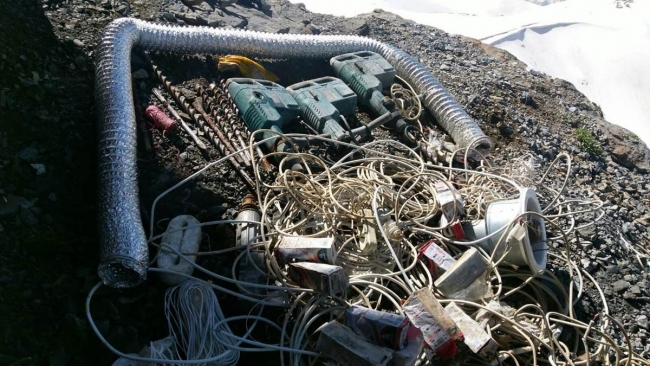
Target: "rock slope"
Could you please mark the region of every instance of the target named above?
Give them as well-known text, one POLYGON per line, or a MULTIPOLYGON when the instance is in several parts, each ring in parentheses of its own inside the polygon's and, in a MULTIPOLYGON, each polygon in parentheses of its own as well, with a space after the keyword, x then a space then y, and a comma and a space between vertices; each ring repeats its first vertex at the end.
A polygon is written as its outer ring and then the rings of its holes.
MULTIPOLYGON (((649 357, 648 325, 650 289, 647 261, 639 263, 632 248, 647 247, 650 240, 650 179, 650 150, 627 131, 604 121, 600 109, 568 83, 527 69, 508 53, 475 41, 416 24, 381 11, 348 19, 310 13, 302 7, 280 0, 240 0, 238 4, 220 9, 218 1, 210 0, 191 7, 178 0, 26 0, 19 3, 0 2, 0 155, 0 241, 4 249, 0 261, 0 313, 15 315, 0 320, 0 329, 14 329, 13 336, 0 338, 0 361, 56 365, 79 364, 109 364, 109 354, 90 334, 83 313, 83 299, 95 281, 96 251, 94 172, 93 59, 96 44, 104 26, 117 17, 130 16, 164 23, 228 27, 278 33, 331 34, 356 34, 375 38, 401 47, 426 65, 497 143, 492 158, 497 163, 531 154, 539 162, 539 174, 560 152, 568 152, 573 158, 569 196, 595 197, 605 202, 606 216, 595 228, 584 230, 572 242, 573 258, 596 277, 609 300, 610 312, 620 319, 632 336, 633 348, 649 357)), ((129 312, 117 313, 112 304, 99 304, 108 323, 101 325, 124 350, 157 337, 147 324, 158 316, 151 306, 129 308, 129 312)), ((579 305, 587 313, 600 307, 594 297, 585 297, 579 305)), ((119 300, 125 308, 142 294, 126 294, 119 300)), ((559 185, 563 177, 553 175, 552 184, 559 185)))

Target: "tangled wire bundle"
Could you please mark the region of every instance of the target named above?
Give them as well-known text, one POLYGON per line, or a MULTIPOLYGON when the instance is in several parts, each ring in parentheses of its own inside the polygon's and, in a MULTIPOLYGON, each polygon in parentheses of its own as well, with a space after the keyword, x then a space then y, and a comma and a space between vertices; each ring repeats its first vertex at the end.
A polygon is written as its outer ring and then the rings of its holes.
MULTIPOLYGON (((430 288, 442 304, 456 303, 500 345, 497 358, 489 360, 469 351, 455 359, 462 364, 567 365, 647 365, 648 361, 633 352, 629 338, 621 324, 610 315, 603 291, 595 279, 572 260, 568 239, 578 230, 594 223, 604 215, 601 202, 565 197, 571 170, 571 158, 564 153, 550 164, 541 180, 536 177, 534 159, 528 155, 497 168, 485 161, 474 170, 428 164, 418 153, 395 141, 375 141, 362 146, 335 141, 348 147, 350 152, 332 164, 307 153, 273 153, 263 156, 258 153, 256 135, 268 131, 255 131, 247 149, 238 150, 258 157, 253 163, 256 173, 261 163, 277 155, 281 156, 280 172, 273 183, 265 183, 258 174, 256 182, 262 217, 259 237, 251 245, 206 253, 181 253, 172 248, 159 249, 173 251, 186 261, 188 255, 219 255, 241 249, 229 277, 217 274, 193 262, 197 275, 168 293, 167 305, 171 335, 181 352, 172 360, 157 359, 165 364, 236 364, 239 352, 280 351, 281 365, 321 364, 327 360, 314 349, 314 336, 319 325, 338 317, 347 307, 354 305, 401 314, 403 301, 419 288, 430 288), (448 233, 450 223, 484 219, 487 205, 495 201, 517 198, 523 187, 535 187, 543 206, 542 215, 530 212, 523 213, 506 225, 505 233, 515 224, 527 223, 534 215, 542 216, 549 230, 549 267, 542 273, 532 275, 504 261, 504 251, 487 252, 478 248, 489 264, 489 270, 471 286, 473 293, 448 299, 434 287, 433 275, 419 255, 420 249, 432 239, 456 258, 478 241, 458 240, 448 233), (349 277, 349 288, 339 298, 304 288, 291 280, 284 265, 278 262, 274 249, 282 236, 325 237, 334 238, 338 264, 349 277), (235 268, 243 257, 260 248, 265 251, 265 265, 255 268, 268 279, 265 284, 241 281, 235 268), (257 304, 260 313, 225 317, 221 314, 213 290, 257 304), (457 189, 465 210, 454 210, 454 217, 441 224, 440 182, 457 189), (595 288, 601 300, 600 311, 591 319, 579 318, 574 307, 584 294, 586 285, 595 288), (280 332, 278 343, 269 344, 250 339, 251 330, 260 322, 280 332), (545 178, 562 163, 567 172, 560 187, 549 187, 545 178), (228 327, 228 322, 249 319, 246 334, 234 335, 228 327), (284 314, 279 325, 263 316, 264 308, 279 308, 284 314), (305 171, 285 170, 282 162, 301 160, 305 171), (235 284, 242 291, 232 291, 223 284, 235 284)), ((152 206, 150 243, 156 247, 161 235, 154 236, 155 208, 163 197, 208 169, 227 160, 227 156, 208 165, 159 196, 152 206)), ((156 357, 142 358, 118 352, 97 334, 119 356, 153 363, 156 357)), ((200 223, 200 226, 242 223, 234 219, 200 223)), ((431 362, 432 352, 423 351, 417 364, 431 362)), ((504 235, 499 234, 497 245, 508 251, 504 235)), ((90 301, 99 284, 89 296, 87 304, 88 316, 96 331, 90 312, 90 301)), ((286 138, 306 136, 295 134, 280 136, 286 138)), ((328 138, 318 137, 322 141, 332 143, 328 138)))

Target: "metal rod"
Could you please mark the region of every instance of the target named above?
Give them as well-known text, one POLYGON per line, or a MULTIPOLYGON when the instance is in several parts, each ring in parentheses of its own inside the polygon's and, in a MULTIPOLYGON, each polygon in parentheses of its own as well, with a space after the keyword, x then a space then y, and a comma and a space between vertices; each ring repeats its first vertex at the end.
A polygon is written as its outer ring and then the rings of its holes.
POLYGON ((194 142, 195 142, 199 149, 204 150, 202 151, 207 151, 207 147, 194 133, 182 118, 157 89, 152 89, 153 94, 158 98, 161 103, 165 106, 172 115, 172 116, 190 136, 194 142))
MULTIPOLYGON (((216 106, 202 86, 197 84, 195 89, 201 96, 205 110, 218 125, 224 133, 225 132, 230 142, 239 149, 245 148, 248 144, 244 143, 240 135, 239 131, 232 126, 230 126, 226 123, 221 115, 223 112, 220 108, 216 106)), ((249 152, 247 150, 242 158, 242 159, 245 164, 250 167, 251 166, 249 152)), ((215 130, 217 127, 215 124, 214 126, 215 130)))
MULTIPOLYGON (((238 117, 239 111, 227 92, 225 92, 225 80, 222 79, 219 84, 212 83, 208 86, 214 97, 218 99, 219 95, 223 95, 227 98, 220 100, 223 102, 227 101, 230 108, 225 108, 226 116, 231 124, 236 124, 241 126, 241 132, 247 145, 251 138, 250 130, 245 126, 238 117)), ((271 164, 266 159, 262 159, 261 163, 263 168, 267 171, 271 171, 273 169, 271 164)), ((255 150, 260 158, 265 156, 260 147, 256 146, 255 150)))
MULTIPOLYGON (((147 55, 155 75, 160 81, 169 93, 176 101, 190 116, 195 123, 207 134, 222 156, 227 156, 229 153, 224 143, 217 138, 215 138, 215 132, 209 128, 206 121, 187 100, 187 98, 180 93, 162 73, 158 67, 153 62, 149 56, 147 55)), ((251 189, 255 190, 256 185, 249 175, 242 168, 238 161, 231 156, 228 160, 242 177, 251 189)))
MULTIPOLYGON (((230 153, 234 153, 236 151, 240 148, 235 147, 231 144, 229 140, 217 127, 212 119, 204 110, 202 106, 200 101, 196 100, 192 104, 193 107, 200 115, 211 130, 212 134, 216 134, 216 135, 220 141, 226 148, 230 153)), ((243 163, 247 161, 244 159, 239 155, 235 155, 235 158, 238 162, 243 163)))

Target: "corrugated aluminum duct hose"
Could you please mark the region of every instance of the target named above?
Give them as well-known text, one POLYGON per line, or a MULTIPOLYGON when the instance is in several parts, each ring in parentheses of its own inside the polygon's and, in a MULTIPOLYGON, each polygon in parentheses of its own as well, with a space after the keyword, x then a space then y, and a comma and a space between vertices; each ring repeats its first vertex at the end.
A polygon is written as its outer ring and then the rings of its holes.
POLYGON ((460 147, 471 145, 490 150, 492 143, 471 118, 427 69, 411 56, 397 48, 368 38, 352 36, 273 34, 248 31, 202 27, 184 27, 161 25, 130 18, 121 18, 110 23, 105 29, 98 48, 96 63, 96 94, 99 123, 99 189, 100 263, 98 272, 105 284, 114 287, 134 287, 146 279, 148 256, 147 242, 140 218, 136 160, 136 124, 132 94, 130 59, 131 49, 136 45, 148 50, 188 53, 240 54, 252 57, 285 58, 296 57, 327 58, 344 53, 365 50, 379 53, 395 67, 398 74, 414 86, 417 92, 424 96, 424 104, 460 147))

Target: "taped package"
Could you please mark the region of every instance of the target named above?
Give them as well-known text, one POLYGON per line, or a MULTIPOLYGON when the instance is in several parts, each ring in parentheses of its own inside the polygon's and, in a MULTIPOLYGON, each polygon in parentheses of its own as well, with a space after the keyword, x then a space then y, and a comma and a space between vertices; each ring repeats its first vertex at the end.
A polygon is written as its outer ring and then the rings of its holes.
POLYGON ((288 268, 288 275, 292 280, 301 286, 315 290, 315 291, 327 294, 331 296, 337 296, 341 294, 347 289, 348 283, 347 277, 342 267, 327 264, 303 262, 291 263, 288 268))
POLYGON ((427 265, 430 272, 435 276, 439 276, 450 269, 456 261, 452 256, 439 246, 432 240, 420 249, 420 255, 427 265))
POLYGON ((334 244, 334 238, 321 238, 295 237, 285 236, 280 241, 274 250, 276 257, 281 265, 288 264, 294 261, 299 262, 306 262, 334 264, 336 260, 336 252, 334 244))
POLYGON ((446 313, 429 288, 423 288, 413 293, 402 307, 404 311, 411 321, 411 323, 423 333, 424 340, 438 356, 445 360, 449 359, 455 356, 457 349, 455 341, 463 336, 462 334, 452 319, 446 313))
POLYGON ((467 288, 486 271, 489 265, 487 259, 484 258, 476 248, 470 248, 441 276, 434 283, 435 287, 448 297, 452 294, 458 292, 467 288))
POLYGON ((345 322, 347 326, 357 334, 378 345, 391 348, 395 350, 401 350, 407 345, 407 334, 409 327, 409 319, 402 315, 370 309, 364 307, 352 306, 346 310, 345 317, 345 322))
POLYGON ((496 358, 498 345, 482 327, 479 323, 474 320, 453 302, 445 306, 445 311, 454 321, 462 332, 464 337, 463 342, 475 353, 480 353, 490 359, 496 358))

